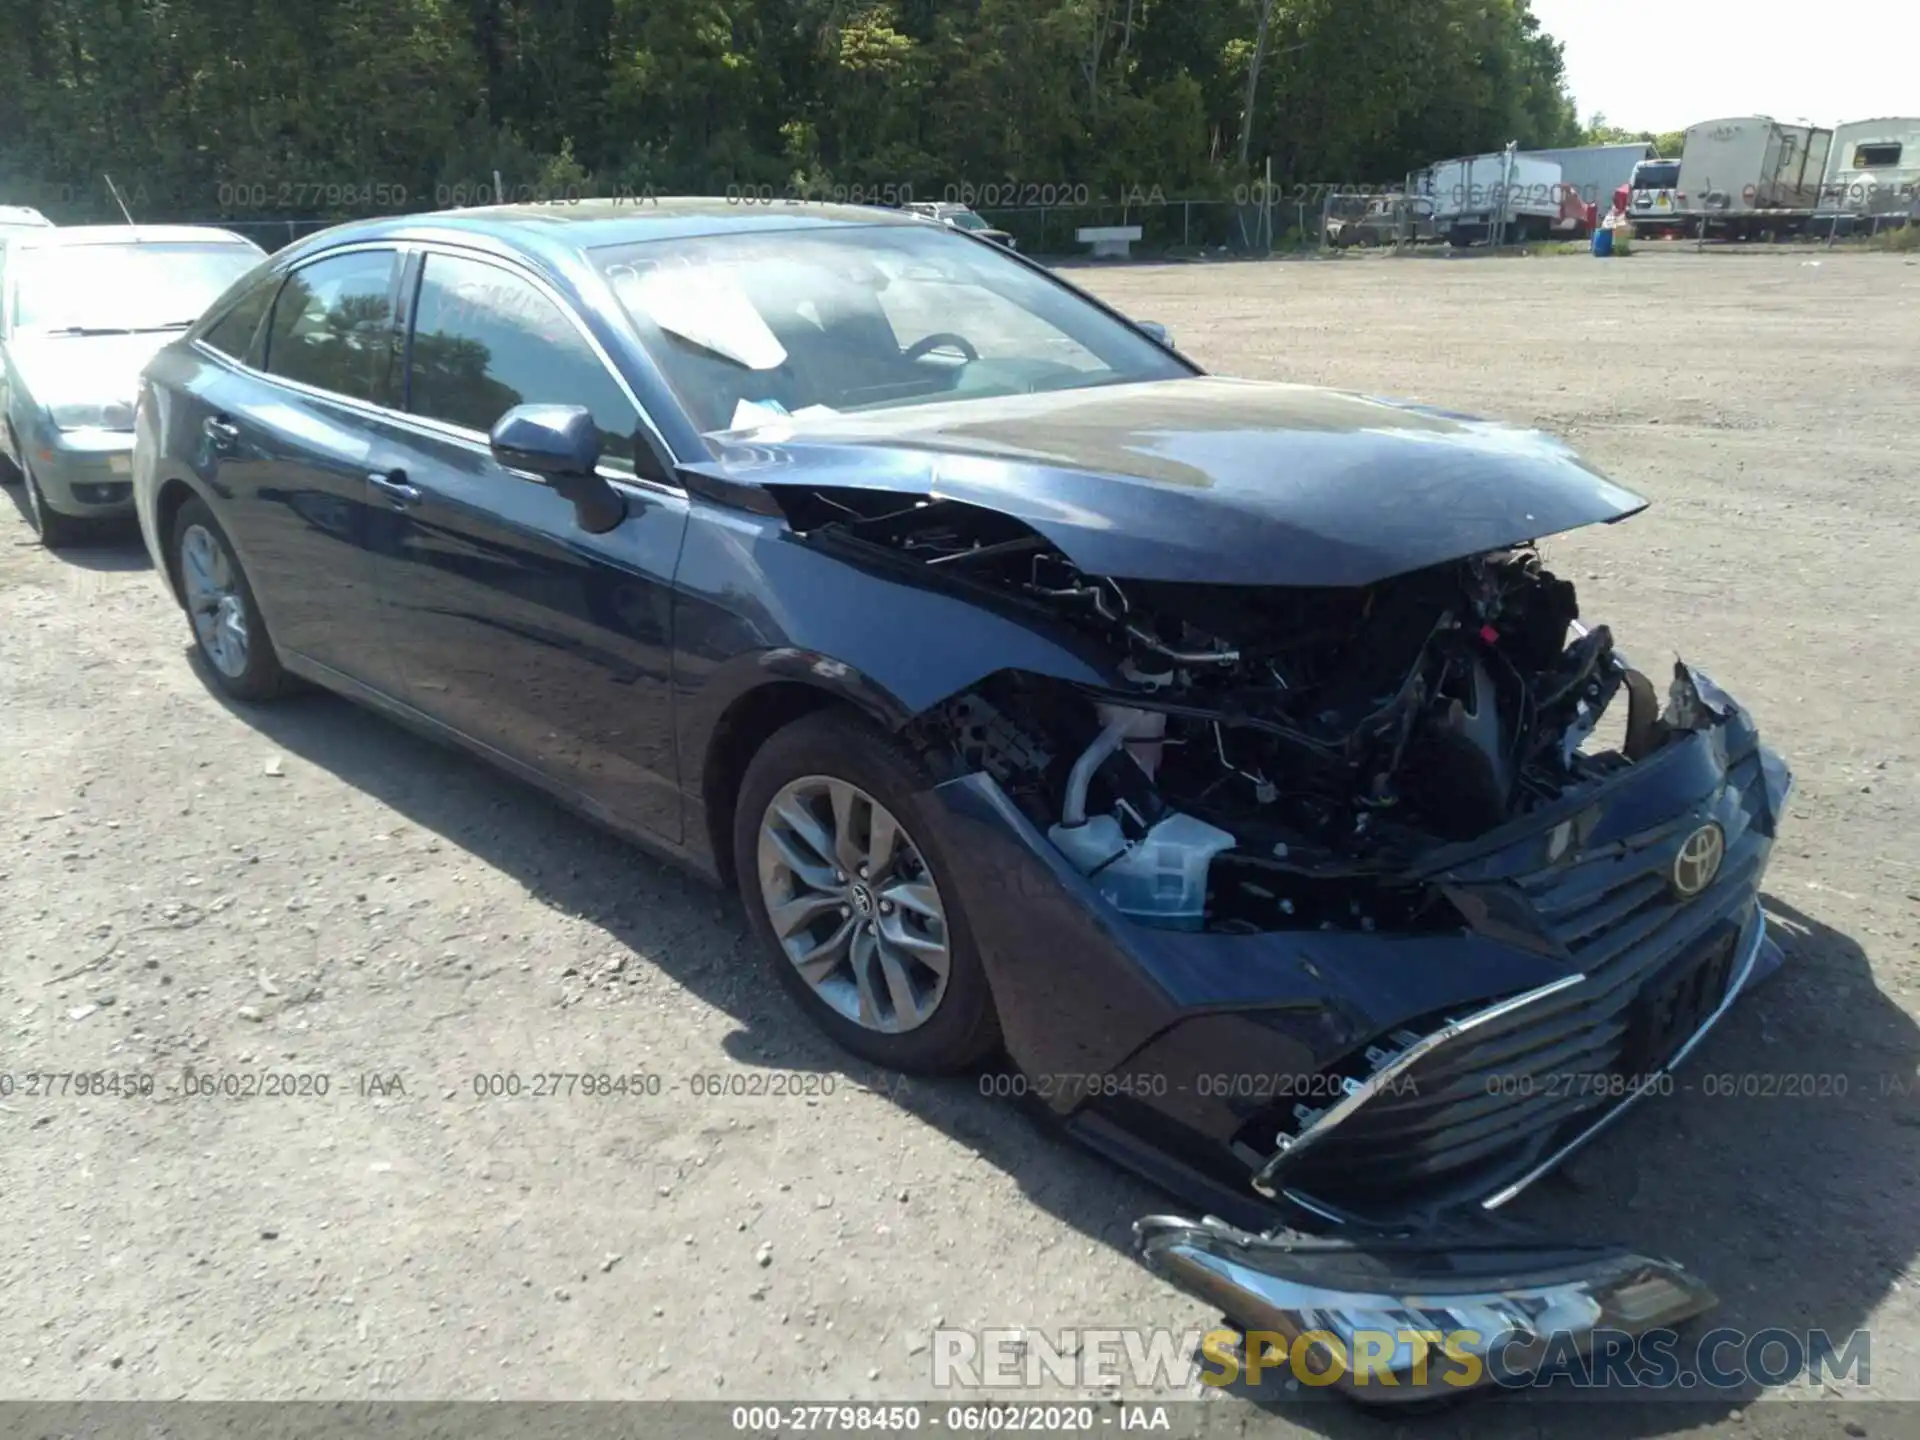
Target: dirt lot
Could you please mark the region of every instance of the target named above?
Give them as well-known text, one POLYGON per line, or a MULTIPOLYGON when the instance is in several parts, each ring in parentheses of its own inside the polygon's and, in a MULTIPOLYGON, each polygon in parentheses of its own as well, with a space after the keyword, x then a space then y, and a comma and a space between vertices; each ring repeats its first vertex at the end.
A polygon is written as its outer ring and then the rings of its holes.
MULTIPOLYGON (((1142 1272, 1126 1253, 1131 1219, 1166 1202, 963 1082, 929 1085, 848 1070, 767 984, 730 906, 486 770, 325 696, 242 714, 216 700, 187 661, 188 632, 131 541, 56 557, 29 544, 15 489, 0 506, 0 840, 0 1072, 117 1070, 158 1076, 152 1098, 0 1097, 0 1392, 20 1397, 927 1398, 930 1327, 1203 1327, 1215 1318, 1142 1272), (476 1074, 644 1069, 664 1079, 658 1097, 479 1099, 476 1074), (184 1067, 215 1075, 329 1076, 329 1094, 231 1099, 181 1093, 184 1067), (808 1096, 725 1094, 726 1084, 788 1071, 822 1077, 808 1096)), ((1521 1218, 1594 1226, 1692 1262, 1724 1297, 1717 1321, 1747 1329, 1872 1329, 1872 1392, 1919 1400, 1920 1044, 1919 492, 1913 435, 1920 384, 1920 265, 1897 257, 1799 253, 1126 267, 1075 273, 1129 313, 1162 321, 1209 368, 1401 395, 1562 431, 1655 506, 1628 524, 1547 548, 1648 670, 1680 650, 1752 705, 1801 778, 1768 888, 1790 963, 1710 1040, 1682 1092, 1641 1112, 1515 1207, 1521 1218), (1745 1099, 1708 1094, 1707 1076, 1760 1076, 1745 1099)), ((1833 1395, 1796 1384, 1781 1404, 1610 1414, 1609 1429, 1839 1435, 1844 1421, 1910 1434, 1920 1413, 1833 1407, 1833 1395)), ((1517 1398, 1470 1411, 1475 1433, 1555 1433, 1593 1416, 1517 1398)), ((1260 1425, 1339 1434, 1395 1433, 1330 1406, 1260 1425)))

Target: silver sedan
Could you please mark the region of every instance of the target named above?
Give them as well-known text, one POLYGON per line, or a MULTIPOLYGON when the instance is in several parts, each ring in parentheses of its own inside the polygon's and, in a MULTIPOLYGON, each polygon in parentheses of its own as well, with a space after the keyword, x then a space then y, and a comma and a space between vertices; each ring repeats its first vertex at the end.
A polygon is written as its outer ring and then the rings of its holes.
POLYGON ((213 300, 266 256, 261 247, 227 230, 185 226, 48 226, 11 232, 0 252, 0 477, 24 482, 27 517, 43 543, 55 547, 80 538, 89 519, 132 515, 133 403, 139 372, 160 346, 186 329, 213 300))

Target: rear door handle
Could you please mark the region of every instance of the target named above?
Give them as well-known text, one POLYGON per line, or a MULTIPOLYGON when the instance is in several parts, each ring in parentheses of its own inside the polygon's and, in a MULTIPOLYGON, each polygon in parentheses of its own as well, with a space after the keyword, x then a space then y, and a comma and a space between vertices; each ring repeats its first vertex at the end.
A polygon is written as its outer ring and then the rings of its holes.
POLYGON ((367 475, 367 480, 375 489, 388 496, 398 506, 404 507, 418 503, 423 496, 419 488, 407 482, 404 470, 397 469, 386 472, 372 472, 367 475))
POLYGON ((238 442, 240 433, 238 427, 221 417, 213 416, 206 419, 203 423, 204 434, 219 447, 230 447, 238 442))

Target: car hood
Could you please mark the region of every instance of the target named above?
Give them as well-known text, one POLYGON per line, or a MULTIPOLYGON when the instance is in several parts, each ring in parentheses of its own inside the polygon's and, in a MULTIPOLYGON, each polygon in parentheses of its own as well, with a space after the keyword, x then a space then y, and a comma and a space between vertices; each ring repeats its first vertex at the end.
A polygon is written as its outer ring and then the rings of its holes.
POLYGON ((848 413, 806 413, 711 437, 720 477, 772 490, 858 488, 966 502, 1012 516, 1043 535, 1083 571, 1120 578, 1314 586, 1361 586, 1456 558, 1634 514, 1648 501, 1613 483, 1552 437, 1417 405, 1306 386, 1203 376, 848 413))
POLYGON ((133 403, 141 370, 163 345, 183 334, 183 329, 159 332, 89 336, 51 336, 17 335, 8 343, 14 367, 38 404, 46 406, 74 403, 133 403))

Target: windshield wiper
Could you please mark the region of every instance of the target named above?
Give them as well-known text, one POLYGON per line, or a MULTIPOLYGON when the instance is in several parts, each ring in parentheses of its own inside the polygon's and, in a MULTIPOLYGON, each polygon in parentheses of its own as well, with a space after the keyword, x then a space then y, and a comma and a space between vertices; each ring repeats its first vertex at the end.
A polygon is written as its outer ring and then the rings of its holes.
POLYGON ((150 325, 135 327, 127 333, 158 333, 166 331, 179 330, 187 328, 194 323, 194 319, 187 319, 155 325, 150 325))
POLYGON ((109 327, 73 326, 54 327, 42 330, 37 333, 49 336, 78 336, 82 337, 127 334, 135 332, 123 326, 109 327))

